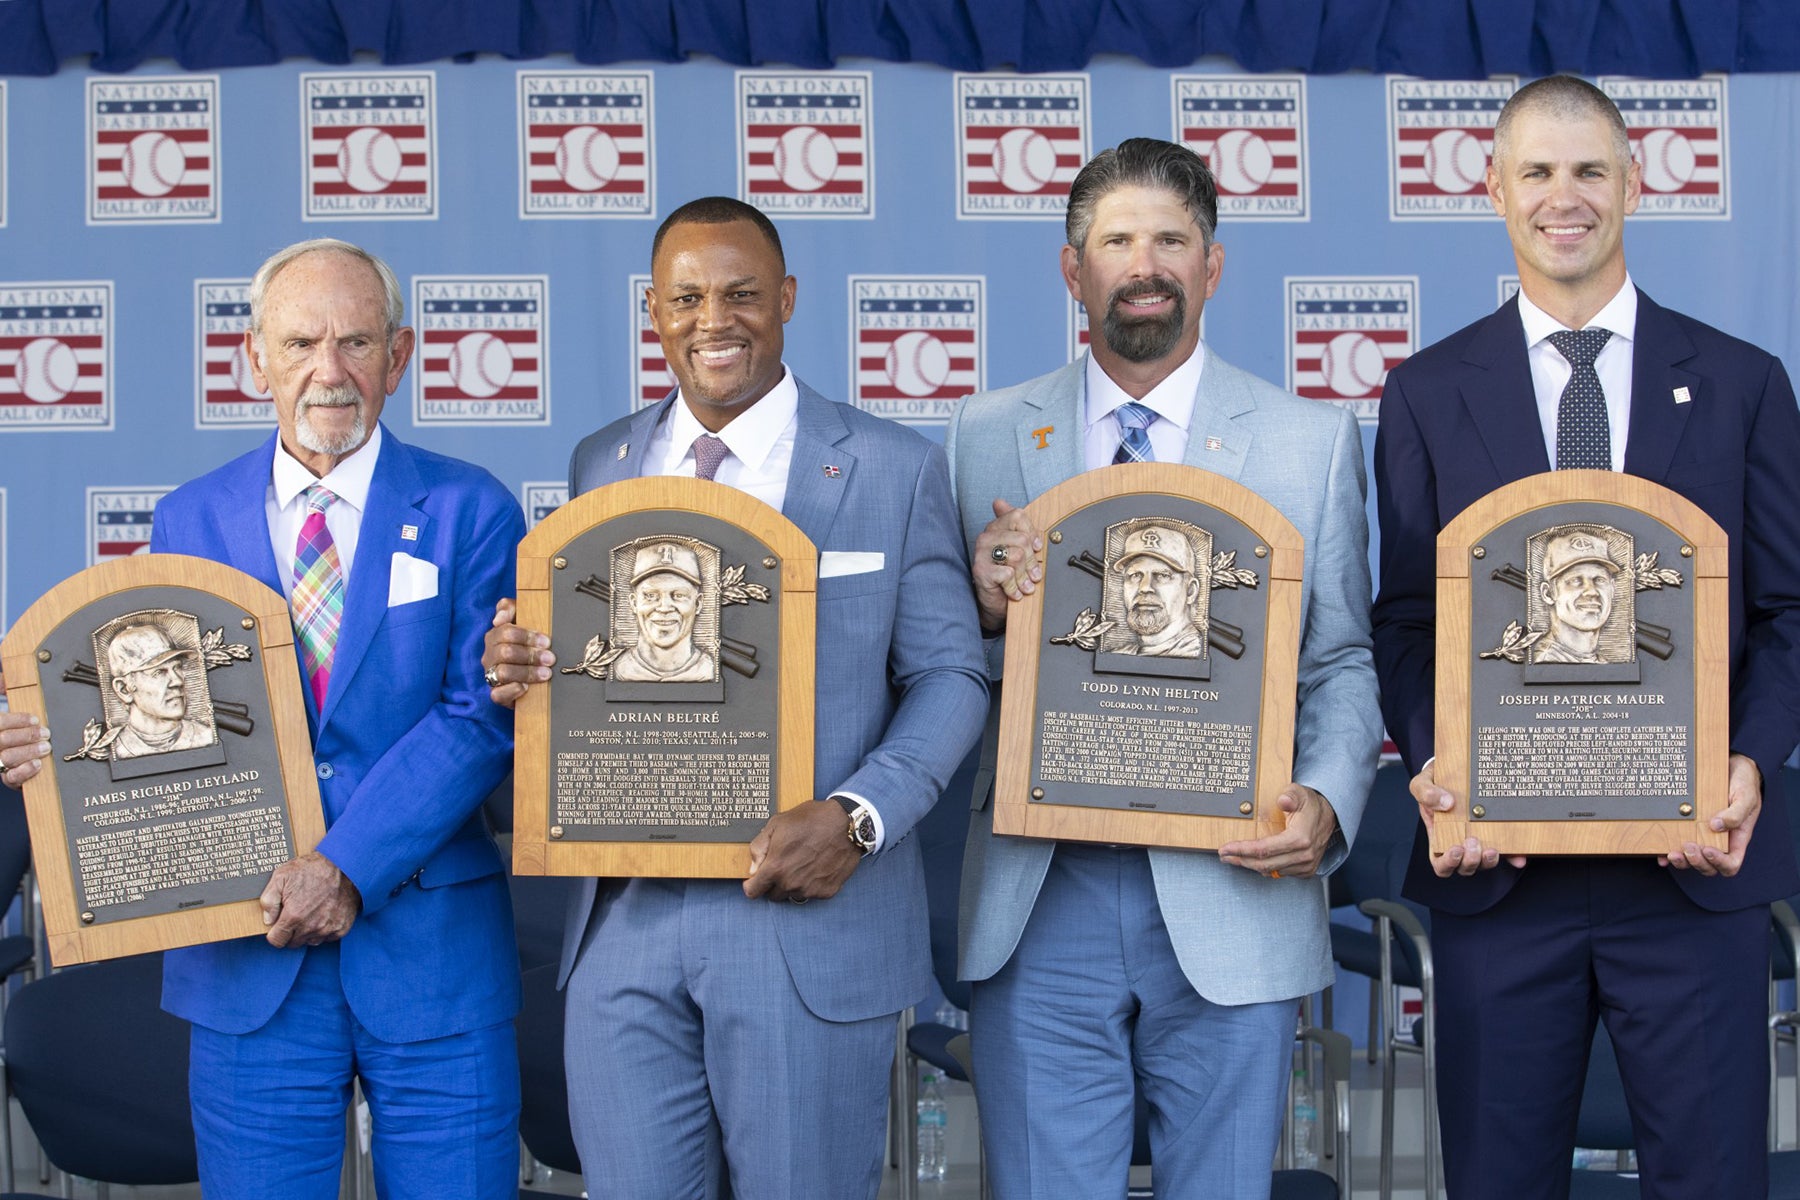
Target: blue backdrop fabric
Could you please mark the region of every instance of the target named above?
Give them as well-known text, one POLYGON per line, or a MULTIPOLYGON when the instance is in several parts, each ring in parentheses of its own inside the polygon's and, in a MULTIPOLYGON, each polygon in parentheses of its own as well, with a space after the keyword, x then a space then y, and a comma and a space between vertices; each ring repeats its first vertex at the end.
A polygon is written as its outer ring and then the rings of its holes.
POLYGON ((1800 28, 1788 0, 1434 0, 817 0, 812 5, 770 0, 109 0, 0 0, 0 75, 46 75, 83 56, 99 71, 130 71, 152 58, 170 58, 190 71, 260 65, 296 58, 341 65, 363 51, 390 65, 484 54, 524 60, 564 54, 581 63, 680 62, 701 54, 739 65, 783 64, 822 69, 856 57, 970 70, 1071 71, 1102 55, 1124 55, 1156 67, 1185 66, 1207 55, 1228 58, 1248 70, 1325 74, 1357 70, 1448 79, 1569 71, 1674 79, 1710 72, 1800 71, 1800 28))

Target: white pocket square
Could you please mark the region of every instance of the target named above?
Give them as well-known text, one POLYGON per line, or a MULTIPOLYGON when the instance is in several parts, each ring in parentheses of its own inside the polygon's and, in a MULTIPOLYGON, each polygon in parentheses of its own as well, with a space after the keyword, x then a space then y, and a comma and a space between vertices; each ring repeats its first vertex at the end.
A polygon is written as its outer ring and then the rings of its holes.
POLYGON ((874 572, 884 568, 885 556, 883 552, 851 552, 821 551, 817 576, 822 579, 874 572))
POLYGON ((394 552, 391 559, 388 603, 389 607, 430 599, 438 595, 438 569, 435 563, 401 552, 394 552))

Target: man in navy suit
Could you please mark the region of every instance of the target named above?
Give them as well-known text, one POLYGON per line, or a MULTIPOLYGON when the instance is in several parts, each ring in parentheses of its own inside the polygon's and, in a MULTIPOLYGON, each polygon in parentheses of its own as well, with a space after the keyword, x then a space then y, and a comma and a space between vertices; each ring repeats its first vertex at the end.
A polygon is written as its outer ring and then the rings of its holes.
POLYGON ((1432 859, 1421 826, 1405 894, 1432 908, 1439 1011, 1440 1115, 1451 1197, 1566 1197, 1575 1120, 1594 1021, 1603 1019, 1616 1046, 1637 1134, 1646 1197, 1748 1197, 1765 1195, 1767 904, 1798 887, 1778 772, 1800 735, 1800 417, 1786 372, 1771 355, 1658 305, 1630 283, 1621 232, 1639 197, 1639 176, 1617 108, 1596 87, 1563 75, 1519 89, 1499 117, 1486 184, 1513 245, 1522 287, 1516 301, 1414 356, 1387 378, 1376 450, 1382 573, 1373 626, 1386 722, 1415 776, 1411 784, 1425 827, 1453 801, 1432 779, 1436 534, 1474 500, 1513 480, 1563 466, 1609 467, 1642 476, 1684 494, 1729 534, 1731 715, 1728 806, 1708 818, 1729 839, 1726 850, 1671 844, 1660 858, 1543 858, 1505 861, 1474 837, 1432 859))
MULTIPOLYGON (((821 551, 816 614, 815 800, 773 816, 752 843, 749 880, 608 879, 586 882, 570 915, 560 975, 567 988, 566 1050, 572 1123, 590 1195, 635 1200, 733 1196, 737 1200, 873 1200, 879 1188, 895 1013, 925 997, 930 973, 923 873, 917 840, 909 837, 979 733, 987 699, 980 638, 943 451, 915 433, 817 395, 782 364, 783 331, 797 292, 774 227, 756 208, 719 196, 682 206, 656 232, 648 306, 679 390, 661 403, 604 427, 574 450, 570 494, 641 475, 697 475, 735 486, 781 510, 821 551)), ((496 702, 514 704, 530 684, 547 682, 555 660, 544 637, 511 624, 511 603, 502 605, 484 657, 496 702)))

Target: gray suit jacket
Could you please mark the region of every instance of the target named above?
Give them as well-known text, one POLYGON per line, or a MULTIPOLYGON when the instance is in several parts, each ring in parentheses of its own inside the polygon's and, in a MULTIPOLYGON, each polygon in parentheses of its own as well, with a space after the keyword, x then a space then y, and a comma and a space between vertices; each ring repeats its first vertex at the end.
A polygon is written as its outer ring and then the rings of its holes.
MULTIPOLYGON (((927 994, 930 969, 924 882, 917 841, 907 834, 932 805, 977 736, 987 700, 979 631, 942 451, 911 430, 824 398, 800 382, 798 422, 783 511, 821 551, 880 552, 882 569, 818 580, 816 612, 814 795, 850 791, 867 798, 880 812, 886 837, 882 851, 865 859, 835 898, 805 905, 744 900, 772 909, 788 970, 808 1009, 826 1020, 849 1021, 897 1012, 927 994)), ((640 474, 652 433, 672 398, 584 438, 570 460, 570 495, 640 474)), ((580 889, 566 931, 560 978, 567 981, 594 906, 595 880, 580 889)))
MULTIPOLYGON (((1209 348, 1194 407, 1185 462, 1239 481, 1275 505, 1305 537, 1294 778, 1327 797, 1342 829, 1322 864, 1327 871, 1339 865, 1356 830, 1376 765, 1382 730, 1370 646, 1370 586, 1362 445, 1355 421, 1342 410, 1298 399, 1224 362, 1209 348)), ((1331 981, 1324 880, 1270 879, 1220 862, 1214 853, 1151 850, 1150 858, 1160 904, 1178 959, 1197 991, 1216 1004, 1263 1002, 1308 994, 1331 981)), ((967 397, 951 422, 946 441, 967 544, 990 522, 996 496, 1020 506, 1084 469, 1082 414, 1085 359, 1019 386, 967 397), (1039 450, 1034 430, 1054 428, 1039 450)), ((988 979, 1010 958, 1032 909, 1055 842, 993 835, 988 788, 977 786, 964 870, 960 932, 961 974, 968 979, 988 979)), ((1004 639, 989 646, 990 675, 1000 678, 1004 639)))

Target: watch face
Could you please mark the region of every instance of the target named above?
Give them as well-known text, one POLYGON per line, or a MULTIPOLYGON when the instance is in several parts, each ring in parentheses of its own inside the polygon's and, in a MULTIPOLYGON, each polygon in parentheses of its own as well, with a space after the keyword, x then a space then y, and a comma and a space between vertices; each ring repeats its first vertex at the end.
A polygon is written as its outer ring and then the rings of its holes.
POLYGON ((876 842, 876 833, 873 818, 865 813, 853 821, 852 834, 852 839, 855 843, 866 851, 871 850, 876 842))

